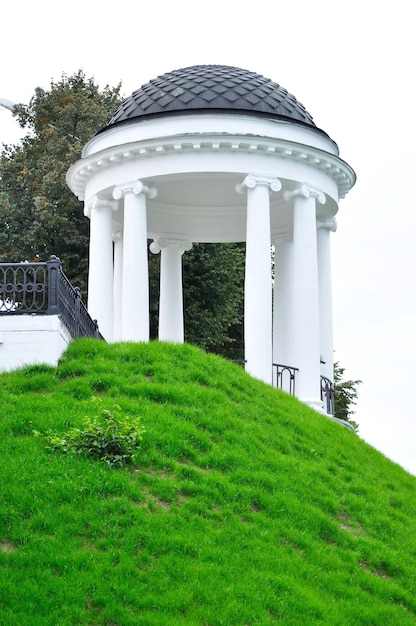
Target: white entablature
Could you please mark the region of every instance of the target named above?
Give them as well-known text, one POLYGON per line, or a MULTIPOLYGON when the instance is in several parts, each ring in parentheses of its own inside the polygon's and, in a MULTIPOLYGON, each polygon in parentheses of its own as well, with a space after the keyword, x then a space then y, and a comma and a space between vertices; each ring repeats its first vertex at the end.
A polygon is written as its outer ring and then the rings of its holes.
POLYGON ((314 132, 304 128, 295 128, 286 122, 266 121, 262 119, 239 119, 239 124, 232 124, 233 116, 223 114, 214 116, 213 115, 192 115, 192 127, 187 124, 190 120, 175 116, 166 122, 159 120, 146 122, 146 133, 133 131, 142 130, 131 127, 112 129, 102 135, 93 138, 84 148, 83 159, 72 166, 69 172, 71 187, 81 201, 86 199, 86 189, 91 178, 98 172, 124 162, 142 160, 164 154, 176 156, 181 152, 210 154, 220 152, 233 158, 238 153, 251 154, 255 152, 271 158, 276 157, 288 162, 302 163, 329 175, 336 185, 338 198, 343 198, 355 182, 355 173, 349 165, 339 158, 337 148, 332 140, 318 136, 314 132), (178 129, 182 130, 182 134, 178 134, 178 129), (171 124, 176 121, 176 127, 171 124))
POLYGON ((332 327, 329 236, 340 201, 355 183, 354 170, 339 157, 337 145, 315 125, 303 106, 277 84, 244 70, 222 66, 199 66, 169 73, 144 86, 125 101, 108 125, 85 145, 81 159, 68 170, 68 186, 86 205, 86 213, 91 221, 89 292, 88 308, 107 340, 149 341, 147 239, 154 239, 153 251, 161 253, 160 339, 183 342, 182 277, 182 256, 196 242, 246 242, 245 321, 246 371, 271 384, 274 363, 283 363, 298 369, 297 396, 316 408, 322 408, 321 374, 332 381, 332 327), (276 247, 277 271, 273 307, 270 247, 276 247))

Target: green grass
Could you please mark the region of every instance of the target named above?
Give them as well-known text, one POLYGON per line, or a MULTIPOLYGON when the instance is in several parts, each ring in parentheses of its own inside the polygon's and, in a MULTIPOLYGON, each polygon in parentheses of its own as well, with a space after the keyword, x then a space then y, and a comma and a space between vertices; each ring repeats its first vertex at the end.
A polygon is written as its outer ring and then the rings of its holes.
POLYGON ((188 345, 176 346, 161 343, 108 345, 100 341, 80 340, 72 343, 57 367, 33 366, 0 375, 1 436, 0 486, 0 624, 22 626, 110 625, 115 626, 194 626, 295 624, 404 626, 416 623, 416 479, 347 430, 306 407, 296 400, 249 377, 240 367, 188 345), (47 451, 44 440, 33 436, 33 431, 64 433, 95 413, 94 395, 109 409, 117 403, 125 414, 140 416, 146 431, 136 465, 115 470, 87 457, 47 451))

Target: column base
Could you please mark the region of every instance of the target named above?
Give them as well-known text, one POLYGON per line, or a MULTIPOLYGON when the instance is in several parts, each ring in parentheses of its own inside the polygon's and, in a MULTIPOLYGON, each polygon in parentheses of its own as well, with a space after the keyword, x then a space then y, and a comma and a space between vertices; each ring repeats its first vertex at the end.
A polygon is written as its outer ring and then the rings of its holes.
POLYGON ((348 422, 344 420, 340 419, 328 414, 325 415, 331 420, 337 423, 342 426, 347 428, 355 432, 354 426, 348 422))
POLYGON ((325 412, 322 400, 318 399, 304 398, 299 398, 299 400, 313 409, 320 413, 327 415, 326 410, 325 412))

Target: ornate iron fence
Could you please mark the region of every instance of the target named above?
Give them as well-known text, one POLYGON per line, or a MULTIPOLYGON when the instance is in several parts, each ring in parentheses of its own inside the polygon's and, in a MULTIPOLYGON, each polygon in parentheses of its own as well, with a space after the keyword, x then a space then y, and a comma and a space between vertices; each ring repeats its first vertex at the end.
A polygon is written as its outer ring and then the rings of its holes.
POLYGON ((59 315, 73 338, 85 336, 103 339, 98 329, 97 321, 91 318, 82 300, 79 288, 74 288, 64 273, 59 258, 52 256, 50 261, 37 263, 0 263, 0 315, 19 315, 26 314, 59 315))
MULTIPOLYGON (((284 390, 293 395, 295 395, 296 387, 296 374, 299 370, 298 368, 280 364, 273 363, 273 368, 275 368, 276 382, 276 387, 284 390)), ((328 416, 329 415, 335 416, 335 392, 333 382, 325 376, 321 376, 321 400, 328 416)))
POLYGON ((276 387, 285 391, 292 395, 295 395, 296 378, 296 374, 299 370, 298 368, 286 365, 273 363, 273 367, 276 373, 276 387))
POLYGON ((335 393, 334 386, 331 380, 326 377, 321 375, 321 399, 324 404, 324 408, 325 408, 328 415, 335 416, 335 393))

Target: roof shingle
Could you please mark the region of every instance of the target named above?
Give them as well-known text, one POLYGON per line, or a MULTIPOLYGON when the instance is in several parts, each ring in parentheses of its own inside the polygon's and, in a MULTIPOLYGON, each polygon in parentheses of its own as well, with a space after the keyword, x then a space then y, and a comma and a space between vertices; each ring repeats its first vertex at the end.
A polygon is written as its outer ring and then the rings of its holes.
POLYGON ((109 122, 106 128, 112 125, 133 120, 139 121, 141 117, 145 118, 182 113, 221 111, 272 117, 299 122, 316 128, 313 118, 296 98, 275 82, 257 74, 240 68, 218 65, 201 65, 176 70, 158 77, 138 89, 122 103, 109 122))

